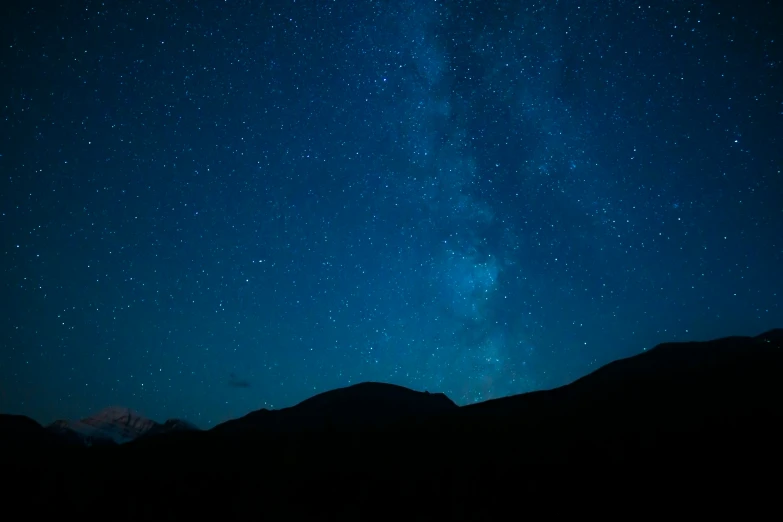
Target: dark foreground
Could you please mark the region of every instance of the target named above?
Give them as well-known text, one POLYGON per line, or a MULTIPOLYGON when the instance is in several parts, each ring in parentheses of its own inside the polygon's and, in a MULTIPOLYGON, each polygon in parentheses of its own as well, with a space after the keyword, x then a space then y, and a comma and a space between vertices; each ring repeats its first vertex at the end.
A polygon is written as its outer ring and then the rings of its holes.
POLYGON ((484 520, 549 516, 565 511, 591 516, 613 514, 635 519, 662 509, 670 516, 720 514, 745 517, 778 510, 783 432, 783 332, 778 330, 753 338, 728 338, 705 343, 664 344, 635 357, 613 363, 567 386, 554 390, 516 396, 462 408, 448 407, 439 397, 375 383, 328 393, 296 407, 270 424, 268 412, 259 412, 207 432, 185 432, 149 437, 116 447, 80 448, 53 438, 39 426, 6 417, 2 424, 4 520, 50 515, 111 520, 134 519, 288 519, 305 516, 329 519, 484 520), (425 407, 410 409, 410 393, 425 407))

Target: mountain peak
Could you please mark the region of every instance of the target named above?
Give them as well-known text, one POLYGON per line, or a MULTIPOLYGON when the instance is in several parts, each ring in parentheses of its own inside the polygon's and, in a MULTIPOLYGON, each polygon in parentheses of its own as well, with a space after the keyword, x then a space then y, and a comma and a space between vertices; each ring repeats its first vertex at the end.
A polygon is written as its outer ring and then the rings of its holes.
POLYGON ((128 408, 117 406, 110 406, 89 417, 74 421, 64 420, 57 421, 50 426, 57 431, 71 431, 86 439, 95 440, 93 439, 109 440, 119 444, 135 439, 144 434, 157 425, 155 421, 146 418, 128 408))
POLYGON ((333 429, 350 429, 393 424, 399 420, 416 416, 423 417, 457 410, 458 406, 442 393, 419 392, 399 385, 377 382, 363 382, 324 392, 309 398, 292 407, 271 411, 264 409, 252 412, 241 418, 228 421, 214 428, 219 432, 248 429, 269 432, 290 431, 319 430, 329 426, 333 429))
POLYGON ((367 381, 324 392, 309 398, 299 403, 295 408, 324 409, 354 407, 361 403, 373 407, 388 407, 393 404, 397 407, 418 409, 424 407, 428 410, 435 405, 435 409, 458 407, 442 393, 432 394, 428 392, 420 392, 395 384, 367 381))

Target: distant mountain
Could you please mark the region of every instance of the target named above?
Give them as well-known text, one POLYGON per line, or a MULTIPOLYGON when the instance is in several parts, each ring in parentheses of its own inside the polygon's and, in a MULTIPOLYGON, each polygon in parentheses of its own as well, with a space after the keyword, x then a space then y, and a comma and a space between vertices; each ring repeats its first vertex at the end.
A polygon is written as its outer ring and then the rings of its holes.
POLYGON ((180 419, 169 419, 162 424, 156 423, 142 435, 145 437, 149 437, 164 434, 178 432, 182 432, 199 431, 199 428, 193 424, 180 419))
POLYGON ((86 446, 120 444, 135 440, 143 436, 151 436, 176 431, 183 431, 198 430, 195 426, 182 420, 172 419, 160 424, 150 419, 144 417, 129 409, 115 406, 107 408, 90 417, 74 421, 64 420, 59 420, 48 426, 50 431, 62 437, 80 441, 86 446))
POLYGON ((48 427, 51 431, 63 435, 75 434, 83 439, 87 444, 98 443, 112 443, 119 444, 131 441, 144 434, 155 426, 155 422, 140 415, 129 409, 115 406, 106 408, 94 415, 80 420, 60 420, 56 421, 48 427))
POLYGON ((421 418, 456 411, 459 407, 445 395, 441 393, 418 392, 404 387, 385 383, 367 382, 325 392, 303 401, 295 406, 278 410, 263 409, 250 413, 239 419, 231 420, 214 427, 211 431, 222 434, 250 432, 283 433, 330 430, 344 430, 382 427, 411 418, 421 418))

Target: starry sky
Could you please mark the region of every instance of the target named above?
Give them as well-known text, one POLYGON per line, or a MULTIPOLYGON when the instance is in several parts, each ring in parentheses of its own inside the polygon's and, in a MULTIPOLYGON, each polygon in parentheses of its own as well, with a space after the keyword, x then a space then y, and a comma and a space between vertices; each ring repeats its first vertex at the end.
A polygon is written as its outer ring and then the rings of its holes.
POLYGON ((158 421, 179 416, 204 428, 262 407, 282 408, 329 389, 372 379, 446 394, 460 404, 562 385, 609 362, 670 340, 699 340, 734 334, 755 335, 783 324, 783 54, 780 2, 604 1, 538 1, 330 0, 105 2, 10 2, 0 15, 0 411, 28 415, 43 423, 86 416, 110 405, 124 405, 158 421))

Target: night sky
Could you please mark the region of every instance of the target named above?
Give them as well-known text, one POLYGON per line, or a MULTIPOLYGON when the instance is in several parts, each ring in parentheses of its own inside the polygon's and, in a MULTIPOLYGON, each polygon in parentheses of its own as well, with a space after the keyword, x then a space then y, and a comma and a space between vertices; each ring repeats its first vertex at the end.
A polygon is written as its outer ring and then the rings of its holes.
POLYGON ((124 1, 8 2, 0 15, 0 412, 25 414, 41 422, 86 416, 110 405, 127 406, 154 420, 182 417, 204 428, 257 409, 289 406, 322 391, 372 379, 445 394, 460 404, 562 385, 609 362, 670 340, 702 340, 727 335, 755 335, 783 324, 783 19, 780 2, 602 1, 224 1, 124 1))

